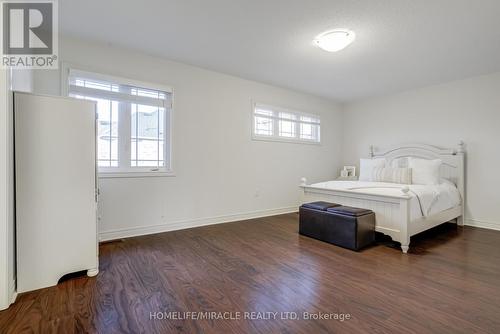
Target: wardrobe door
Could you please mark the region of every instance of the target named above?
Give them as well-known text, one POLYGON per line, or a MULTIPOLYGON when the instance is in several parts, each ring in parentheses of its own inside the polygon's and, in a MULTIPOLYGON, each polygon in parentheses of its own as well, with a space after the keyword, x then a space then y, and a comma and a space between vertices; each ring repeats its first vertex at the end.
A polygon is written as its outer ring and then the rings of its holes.
POLYGON ((55 285, 63 275, 82 270, 97 270, 96 183, 96 135, 95 131, 96 117, 96 107, 93 102, 59 97, 40 96, 23 93, 15 93, 14 98, 15 142, 17 266, 17 291, 23 292, 55 285))

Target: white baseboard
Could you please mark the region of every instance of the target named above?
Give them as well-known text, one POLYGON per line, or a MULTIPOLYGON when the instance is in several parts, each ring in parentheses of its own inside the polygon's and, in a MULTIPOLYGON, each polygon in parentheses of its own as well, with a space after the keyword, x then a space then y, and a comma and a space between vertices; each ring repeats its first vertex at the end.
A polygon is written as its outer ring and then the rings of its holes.
POLYGON ((105 241, 131 237, 165 232, 190 228, 237 221, 264 217, 295 212, 299 211, 297 206, 283 208, 263 210, 238 214, 225 215, 221 216, 195 219, 191 220, 180 221, 157 225, 145 226, 141 226, 129 228, 112 230, 99 232, 99 241, 105 241))
POLYGON ((500 222, 488 221, 474 219, 466 218, 465 221, 465 225, 470 226, 481 228, 496 230, 500 231, 500 222))

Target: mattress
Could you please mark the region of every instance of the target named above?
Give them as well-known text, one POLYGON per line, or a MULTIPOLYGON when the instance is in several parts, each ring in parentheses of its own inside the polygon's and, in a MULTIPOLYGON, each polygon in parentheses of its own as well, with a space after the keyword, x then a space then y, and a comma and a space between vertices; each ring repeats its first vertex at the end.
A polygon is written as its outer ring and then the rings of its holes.
POLYGON ((410 191, 407 193, 410 197, 410 219, 413 220, 420 218, 429 216, 461 205, 461 198, 460 193, 455 185, 446 179, 442 179, 440 183, 435 185, 405 185, 392 183, 378 182, 350 181, 329 181, 312 184, 311 187, 332 190, 345 190, 367 194, 391 196, 401 196, 403 187, 408 187, 410 191))

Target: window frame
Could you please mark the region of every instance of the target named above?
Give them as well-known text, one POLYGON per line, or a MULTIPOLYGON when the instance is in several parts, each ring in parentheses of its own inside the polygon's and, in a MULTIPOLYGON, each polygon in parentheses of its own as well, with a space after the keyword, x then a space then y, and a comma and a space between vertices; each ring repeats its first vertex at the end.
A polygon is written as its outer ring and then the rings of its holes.
MULTIPOLYGON (((99 178, 124 178, 147 177, 168 177, 175 176, 173 165, 172 154, 173 147, 172 143, 173 133, 174 101, 174 92, 173 87, 154 83, 145 82, 87 70, 68 63, 63 63, 61 77, 61 94, 68 97, 70 93, 70 71, 78 72, 88 76, 89 79, 93 79, 114 82, 119 84, 160 91, 170 94, 170 98, 171 104, 170 108, 165 108, 163 156, 165 167, 134 167, 130 166, 106 167, 97 167, 99 178)), ((121 117, 122 113, 127 113, 131 115, 126 118, 125 124, 118 127, 118 138, 125 136, 126 140, 118 141, 118 154, 124 154, 129 158, 124 160, 130 162, 132 140, 130 123, 132 119, 131 111, 129 107, 124 111, 119 111, 121 117), (125 143, 130 140, 130 143, 125 143)))
POLYGON ((252 140, 291 143, 298 144, 321 145, 321 117, 316 114, 302 112, 297 110, 284 107, 280 107, 266 103, 252 102, 251 115, 251 136, 252 140), (256 112, 257 107, 271 110, 274 113, 285 113, 294 115, 296 119, 290 120, 295 123, 295 136, 293 137, 279 136, 279 122, 280 118, 275 116, 268 117, 275 120, 273 127, 273 135, 264 135, 256 134, 255 127, 256 117, 260 116, 256 112), (318 120, 318 140, 312 140, 300 138, 300 117, 310 117, 318 120))

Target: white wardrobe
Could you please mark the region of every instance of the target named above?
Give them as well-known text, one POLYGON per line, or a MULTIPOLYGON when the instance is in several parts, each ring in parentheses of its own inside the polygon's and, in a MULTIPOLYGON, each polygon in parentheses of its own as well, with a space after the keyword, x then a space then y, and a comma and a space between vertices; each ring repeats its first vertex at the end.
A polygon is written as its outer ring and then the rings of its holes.
POLYGON ((55 285, 62 276, 69 273, 85 270, 90 277, 98 274, 97 209, 96 142, 96 106, 94 102, 67 98, 35 95, 15 92, 14 97, 16 225, 17 271, 17 289, 19 293, 55 285))

